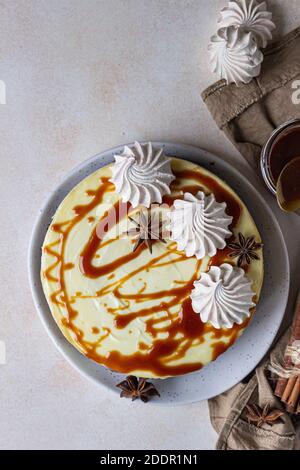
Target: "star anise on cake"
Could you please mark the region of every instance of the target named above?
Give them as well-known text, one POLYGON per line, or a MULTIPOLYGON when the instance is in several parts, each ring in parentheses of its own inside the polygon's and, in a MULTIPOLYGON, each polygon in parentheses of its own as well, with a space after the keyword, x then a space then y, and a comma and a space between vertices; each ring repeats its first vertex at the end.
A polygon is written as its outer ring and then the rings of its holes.
POLYGON ((259 260, 260 258, 256 252, 264 246, 260 243, 257 243, 254 236, 246 238, 242 233, 239 233, 238 241, 233 243, 229 243, 228 246, 232 251, 229 255, 230 258, 238 258, 238 266, 241 267, 246 264, 250 265, 252 260, 259 260))
POLYGON ((278 409, 270 410, 270 404, 267 404, 262 408, 255 404, 251 405, 246 405, 247 411, 246 417, 249 423, 254 423, 257 427, 261 427, 263 424, 267 424, 271 426, 277 423, 284 414, 284 412, 278 409))
POLYGON ((135 252, 141 245, 145 244, 149 250, 152 255, 152 247, 153 241, 160 241, 166 243, 162 236, 163 228, 163 224, 161 214, 156 214, 156 218, 152 216, 151 211, 140 210, 138 216, 138 221, 129 216, 129 220, 135 225, 135 227, 126 231, 127 235, 134 237, 136 240, 133 250, 135 252))
POLYGON ((146 380, 142 378, 138 378, 134 376, 128 376, 127 378, 116 386, 122 390, 120 396, 122 398, 131 398, 133 402, 137 399, 139 399, 145 403, 147 403, 151 397, 156 396, 161 397, 158 391, 154 385, 146 380))

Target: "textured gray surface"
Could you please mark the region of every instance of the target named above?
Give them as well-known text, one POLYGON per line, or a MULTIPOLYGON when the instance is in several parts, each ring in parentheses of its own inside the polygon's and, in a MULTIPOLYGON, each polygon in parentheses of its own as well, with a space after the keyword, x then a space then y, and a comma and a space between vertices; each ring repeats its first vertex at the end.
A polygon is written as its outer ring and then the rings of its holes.
MULTIPOLYGON (((215 79, 208 69, 207 42, 215 29, 217 13, 227 2, 220 0, 3 0, 1 4, 0 29, 0 79, 5 81, 7 88, 7 105, 0 105, 1 135, 1 221, 1 253, 0 340, 5 341, 7 349, 7 364, 1 367, 0 410, 2 430, 0 437, 0 448, 134 448, 213 449, 216 437, 209 423, 206 403, 170 409, 166 408, 156 409, 117 400, 84 379, 72 368, 52 345, 37 316, 29 290, 26 265, 27 250, 33 223, 42 202, 72 168, 88 157, 113 146, 136 139, 174 141, 198 145, 219 155, 239 168, 261 190, 264 197, 271 202, 263 188, 231 145, 217 129, 201 101, 200 92, 215 79)), ((290 252, 292 271, 292 301, 299 281, 299 219, 295 216, 279 216, 290 252)), ((274 0, 268 2, 275 15, 279 35, 300 24, 300 0, 274 0)))

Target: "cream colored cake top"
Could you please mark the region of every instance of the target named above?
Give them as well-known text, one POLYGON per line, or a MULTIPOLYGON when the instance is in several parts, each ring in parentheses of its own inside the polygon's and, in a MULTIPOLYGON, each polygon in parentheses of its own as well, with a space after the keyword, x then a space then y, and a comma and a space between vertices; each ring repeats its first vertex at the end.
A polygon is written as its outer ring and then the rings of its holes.
MULTIPOLYGON (((127 209, 131 218, 136 219, 137 210, 122 202, 110 180, 112 176, 111 165, 98 170, 83 181, 69 193, 57 210, 43 244, 41 276, 44 291, 52 314, 63 334, 81 353, 112 370, 141 377, 165 377, 185 374, 200 369, 223 353, 233 344, 249 323, 249 317, 240 325, 235 324, 231 329, 216 329, 209 323, 202 323, 200 315, 192 310, 191 293, 202 272, 207 272, 211 266, 220 266, 227 262, 237 267, 238 258, 229 257, 230 251, 227 245, 214 256, 199 260, 195 257, 187 258, 184 252, 178 251, 176 243, 167 238, 166 243, 154 242, 152 255, 144 244, 133 252, 134 240, 123 236, 128 229, 127 209)), ((202 168, 184 160, 172 159, 171 164, 176 179, 171 186, 171 194, 163 197, 163 204, 157 209, 164 213, 169 211, 174 200, 183 198, 185 193, 196 195, 200 190, 209 195, 213 193, 217 201, 226 204, 226 214, 232 218, 230 229, 233 233, 232 242, 241 232, 246 238, 253 236, 258 244, 261 239, 252 217, 239 197, 220 179, 202 168)), ((249 266, 244 267, 246 276, 252 283, 254 302, 258 301, 263 280, 263 255, 259 249, 257 259, 252 260, 249 266)))

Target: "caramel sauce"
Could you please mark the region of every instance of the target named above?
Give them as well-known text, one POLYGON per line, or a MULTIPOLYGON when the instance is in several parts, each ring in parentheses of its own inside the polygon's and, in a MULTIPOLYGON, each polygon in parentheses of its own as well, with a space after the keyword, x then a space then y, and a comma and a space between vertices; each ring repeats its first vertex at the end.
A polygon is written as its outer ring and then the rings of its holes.
POLYGON ((123 265, 131 261, 139 256, 139 251, 137 251, 116 259, 114 262, 107 265, 99 266, 95 266, 93 263, 94 256, 100 247, 102 240, 105 236, 109 227, 112 227, 114 222, 115 224, 119 223, 121 219, 127 215, 131 205, 118 202, 110 208, 107 214, 106 213, 94 230, 89 240, 80 257, 80 269, 85 276, 92 278, 97 278, 104 275, 110 274, 123 265))
POLYGON ((155 292, 156 293, 133 294, 121 294, 119 290, 115 288, 114 294, 117 298, 138 301, 141 299, 148 300, 163 299, 170 296, 173 299, 169 301, 161 301, 158 305, 143 309, 124 315, 115 315, 115 324, 117 328, 124 328, 135 319, 151 315, 152 313, 165 312, 170 312, 171 308, 182 304, 183 300, 190 295, 194 283, 198 277, 199 269, 202 263, 198 261, 198 265, 192 278, 192 279, 183 286, 165 291, 155 292))
POLYGON ((64 269, 67 270, 72 270, 75 266, 75 264, 73 263, 68 263, 64 264, 64 269))
POLYGON ((300 207, 300 157, 299 157, 292 160, 285 166, 280 175, 278 180, 277 187, 277 199, 279 203, 281 208, 288 212, 297 211, 300 207))
POLYGON ((221 355, 226 352, 229 346, 226 343, 222 342, 217 342, 214 344, 213 351, 213 360, 215 360, 221 355))
MULTIPOLYGON (((167 247, 174 256, 171 260, 164 260, 170 253, 168 252, 153 258, 149 262, 122 278, 106 285, 104 289, 95 293, 95 298, 111 292, 117 298, 124 302, 123 307, 106 310, 114 316, 114 323, 119 330, 126 327, 135 319, 144 317, 146 331, 153 339, 151 347, 140 342, 140 351, 126 357, 117 351, 113 351, 104 356, 99 354, 98 349, 100 344, 111 332, 107 329, 92 328, 92 332, 100 335, 94 343, 86 341, 83 333, 74 323, 78 313, 73 307, 75 299, 67 293, 64 274, 67 269, 71 269, 71 264, 64 264, 64 256, 67 239, 72 229, 98 205, 102 203, 105 193, 114 189, 107 178, 102 178, 98 190, 86 192, 92 199, 89 204, 74 207, 74 219, 58 224, 51 226, 60 238, 43 249, 54 257, 56 261, 43 273, 49 282, 57 282, 60 288, 50 297, 52 302, 65 308, 68 316, 62 320, 62 324, 76 337, 76 341, 87 357, 111 369, 124 373, 130 373, 134 371, 148 371, 159 376, 176 376, 199 370, 203 365, 199 362, 191 364, 175 364, 179 359, 184 358, 186 353, 192 346, 205 342, 205 335, 210 334, 216 341, 213 346, 212 356, 214 360, 233 344, 239 333, 247 324, 237 326, 230 330, 216 330, 210 325, 202 323, 200 316, 193 311, 190 296, 194 281, 199 277, 201 262, 197 262, 193 276, 185 282, 179 281, 174 288, 157 292, 148 293, 145 285, 136 294, 125 294, 121 288, 129 279, 141 272, 148 272, 152 269, 183 261, 187 259, 171 245, 167 247), (122 313, 130 307, 131 302, 138 304, 156 299, 158 303, 150 308, 144 307, 129 313, 122 313), (53 274, 53 270, 59 266, 58 280, 53 274), (219 341, 226 336, 228 343, 219 341), (154 317, 153 313, 160 313, 154 317), (160 337, 163 332, 164 338, 160 337)), ((114 240, 103 241, 108 227, 112 225, 111 217, 115 216, 113 223, 117 224, 128 214, 129 204, 118 203, 107 212, 92 232, 89 240, 80 255, 80 269, 83 275, 95 279, 106 275, 108 280, 113 280, 115 271, 122 266, 139 257, 146 247, 142 246, 136 251, 119 257, 109 264, 97 266, 93 263, 98 251, 114 240)), ((184 170, 175 173, 177 179, 171 187, 175 189, 182 178, 193 181, 184 188, 180 188, 181 194, 187 191, 194 194, 206 187, 209 192, 214 192, 217 202, 226 202, 227 206, 226 212, 233 217, 231 229, 237 225, 241 212, 240 205, 232 193, 223 188, 220 184, 208 175, 202 175, 195 171, 184 170)), ((221 265, 229 254, 227 249, 218 252, 211 262, 215 265, 221 265)), ((170 205, 181 196, 168 196, 163 197, 163 203, 170 205)), ((83 299, 87 297, 79 295, 83 299)))
POLYGON ((271 147, 269 161, 270 169, 272 177, 276 184, 280 175, 280 174, 286 165, 291 161, 300 155, 300 126, 287 130, 278 136, 271 147))

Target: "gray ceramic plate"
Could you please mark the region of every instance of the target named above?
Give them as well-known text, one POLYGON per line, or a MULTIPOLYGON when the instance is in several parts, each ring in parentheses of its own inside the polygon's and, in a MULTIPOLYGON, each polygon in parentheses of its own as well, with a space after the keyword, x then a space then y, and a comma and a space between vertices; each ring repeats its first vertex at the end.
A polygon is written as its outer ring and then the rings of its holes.
MULTIPOLYGON (((201 370, 186 376, 155 381, 161 395, 160 399, 155 399, 150 403, 160 405, 172 405, 192 403, 213 397, 229 389, 248 375, 264 356, 272 344, 274 340, 284 316, 289 290, 289 265, 287 251, 283 237, 277 221, 263 199, 252 185, 238 172, 231 166, 219 158, 201 149, 189 146, 158 142, 153 145, 164 146, 167 155, 179 157, 195 162, 212 171, 226 181, 243 199, 253 216, 262 236, 265 247, 265 280, 261 299, 255 317, 246 331, 236 344, 217 360, 201 370)), ((78 182, 99 168, 113 161, 113 154, 121 152, 123 146, 102 153, 84 162, 72 171, 51 195, 41 210, 33 231, 29 255, 29 274, 33 296, 38 313, 49 335, 63 355, 78 371, 98 385, 106 388, 115 393, 119 393, 115 386, 123 377, 93 362, 82 355, 64 338, 52 317, 42 290, 40 279, 40 269, 41 247, 52 216, 63 199, 78 182)))

